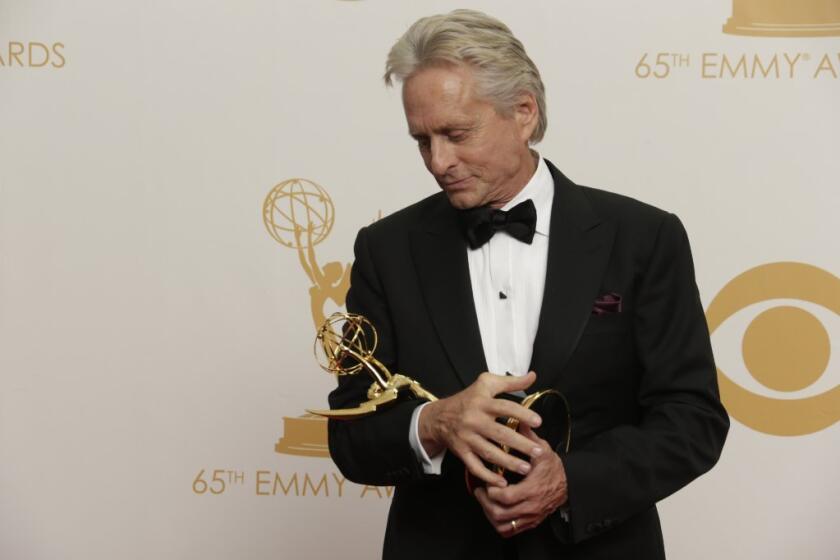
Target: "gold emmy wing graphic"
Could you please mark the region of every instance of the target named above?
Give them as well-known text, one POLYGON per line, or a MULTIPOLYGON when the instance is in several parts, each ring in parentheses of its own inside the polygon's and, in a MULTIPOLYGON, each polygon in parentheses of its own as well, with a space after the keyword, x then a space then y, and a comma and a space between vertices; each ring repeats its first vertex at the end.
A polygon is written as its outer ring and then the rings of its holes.
MULTIPOLYGON (((307 410, 313 414, 338 420, 347 420, 371 414, 396 401, 403 393, 410 393, 413 397, 434 402, 438 398, 422 387, 419 382, 399 373, 393 373, 373 356, 378 342, 377 328, 365 317, 357 314, 335 313, 324 322, 317 332, 315 344, 315 354, 321 368, 337 376, 354 375, 365 372, 374 380, 367 392, 368 399, 355 408, 323 410, 307 410)), ((535 431, 554 447, 563 444, 568 453, 571 434, 571 420, 569 406, 564 396, 556 390, 548 389, 528 395, 513 395, 525 407, 534 410, 547 420, 535 431)), ((470 491, 482 483, 465 470, 467 486, 470 491)), ((515 418, 506 418, 503 423, 509 428, 517 431, 520 422, 515 418)), ((506 475, 504 467, 491 465, 499 475, 506 475)), ((508 453, 509 448, 503 445, 502 449, 508 453)), ((509 472, 508 477, 520 477, 509 472)))
MULTIPOLYGON (((315 246, 327 238, 333 226, 335 213, 333 202, 324 188, 307 179, 293 178, 277 184, 266 196, 263 206, 263 221, 271 237, 283 246, 296 250, 300 264, 312 284, 309 290, 311 315, 316 329, 326 321, 324 307, 329 299, 337 306, 343 306, 350 281, 351 265, 332 261, 320 267, 316 257, 315 246)), ((277 453, 307 456, 329 457, 326 423, 324 418, 310 414, 283 418, 283 437, 274 445, 277 453)))
POLYGON ((733 0, 732 15, 723 26, 724 33, 737 35, 790 37, 815 36, 840 36, 840 1, 836 0, 733 0))
MULTIPOLYGON (((831 355, 831 341, 825 325, 809 311, 786 302, 758 313, 745 330, 741 344, 743 360, 748 372, 762 385, 783 395, 801 391, 815 384, 826 371, 831 355)), ((762 265, 744 272, 726 284, 710 304, 706 313, 709 328, 712 333, 730 317, 745 307, 768 300, 793 299, 821 306, 840 316, 840 280, 827 271, 808 264, 793 262, 780 262, 762 265)), ((840 420, 840 384, 819 394, 802 397, 778 398, 757 394, 736 383, 718 367, 718 376, 721 398, 731 416, 743 424, 759 432, 782 436, 796 436, 814 433, 829 427, 840 420)))

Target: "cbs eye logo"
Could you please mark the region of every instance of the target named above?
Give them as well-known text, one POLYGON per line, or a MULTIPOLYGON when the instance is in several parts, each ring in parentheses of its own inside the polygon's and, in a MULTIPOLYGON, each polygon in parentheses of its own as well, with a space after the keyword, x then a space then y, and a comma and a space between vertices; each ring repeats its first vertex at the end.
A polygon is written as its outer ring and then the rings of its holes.
MULTIPOLYGON (((746 271, 729 282, 710 303, 706 314, 710 332, 714 332, 732 317, 745 308, 764 303, 763 310, 754 315, 745 329, 741 341, 741 356, 755 388, 761 387, 761 395, 737 383, 719 367, 717 368, 721 399, 732 417, 755 430, 768 434, 792 436, 814 433, 830 426, 840 420, 840 382, 835 378, 833 387, 817 392, 818 387, 826 385, 826 371, 830 369, 836 377, 840 370, 836 361, 831 365, 831 332, 840 337, 840 279, 817 267, 797 262, 782 262, 763 265, 746 271), (825 317, 827 321, 821 320, 804 305, 825 317)), ((726 335, 727 340, 737 339, 726 335)))

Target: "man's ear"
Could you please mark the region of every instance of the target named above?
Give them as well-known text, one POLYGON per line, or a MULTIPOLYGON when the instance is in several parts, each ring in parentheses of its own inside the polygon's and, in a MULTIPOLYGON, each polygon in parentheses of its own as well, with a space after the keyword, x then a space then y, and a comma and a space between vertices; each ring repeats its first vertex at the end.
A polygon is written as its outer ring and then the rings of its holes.
POLYGON ((537 126, 539 121, 539 108, 536 100, 534 96, 531 92, 522 92, 519 97, 516 104, 513 109, 513 115, 519 129, 520 137, 523 142, 528 142, 537 126))

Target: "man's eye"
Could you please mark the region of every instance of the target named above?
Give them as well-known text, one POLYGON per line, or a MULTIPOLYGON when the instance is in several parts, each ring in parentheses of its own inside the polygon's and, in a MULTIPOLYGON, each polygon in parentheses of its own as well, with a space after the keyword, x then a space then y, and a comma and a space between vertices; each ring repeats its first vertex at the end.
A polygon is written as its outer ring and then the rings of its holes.
POLYGON ((467 137, 466 133, 460 132, 459 133, 451 134, 448 137, 451 142, 455 142, 455 143, 463 141, 467 137))
POLYGON ((428 149, 430 144, 429 140, 427 139, 417 139, 417 143, 419 148, 422 149, 428 149))

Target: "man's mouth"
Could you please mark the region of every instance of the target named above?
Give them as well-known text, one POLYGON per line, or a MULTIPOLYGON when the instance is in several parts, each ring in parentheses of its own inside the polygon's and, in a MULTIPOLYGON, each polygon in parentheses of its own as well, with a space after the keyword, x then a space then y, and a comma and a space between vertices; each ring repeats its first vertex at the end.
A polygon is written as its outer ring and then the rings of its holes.
POLYGON ((455 181, 442 182, 442 187, 447 190, 456 190, 466 185, 470 177, 466 177, 455 181))

